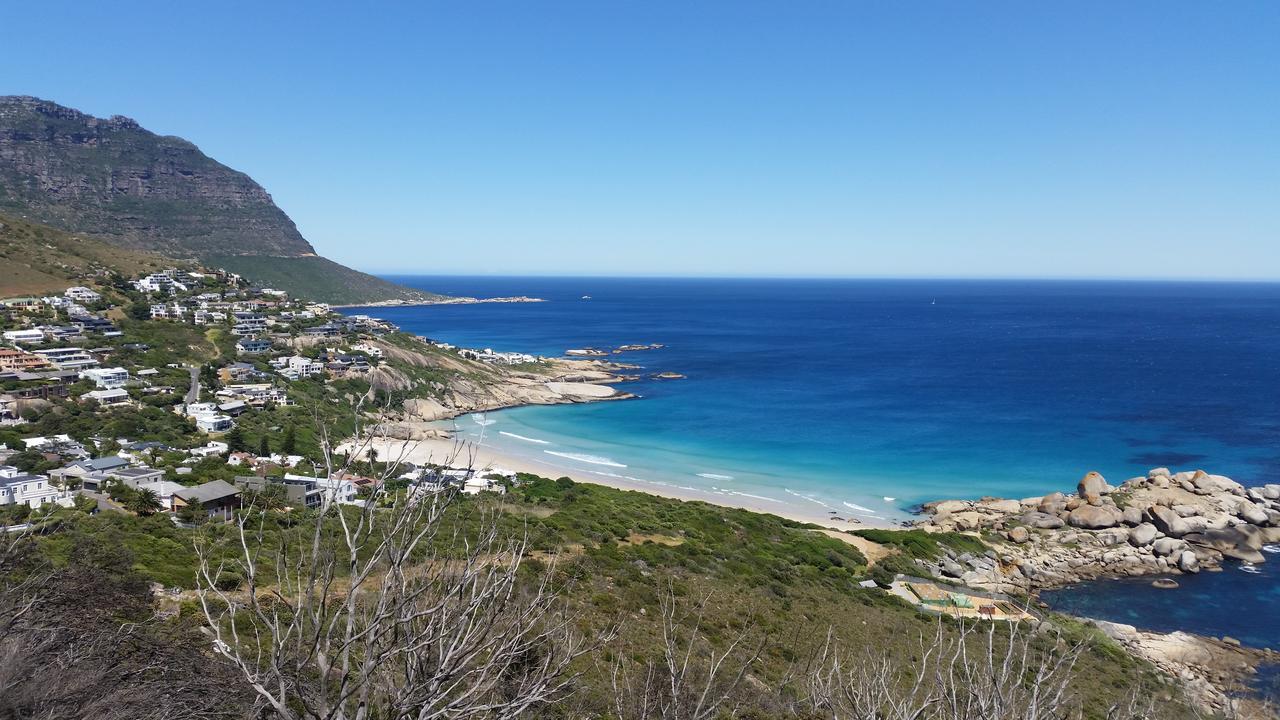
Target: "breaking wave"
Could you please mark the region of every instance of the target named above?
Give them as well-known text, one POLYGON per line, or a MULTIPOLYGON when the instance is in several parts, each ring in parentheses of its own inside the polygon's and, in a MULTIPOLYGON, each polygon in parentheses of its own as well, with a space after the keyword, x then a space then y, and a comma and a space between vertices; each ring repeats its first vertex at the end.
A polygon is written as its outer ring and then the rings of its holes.
POLYGON ((553 444, 549 441, 532 438, 505 431, 499 431, 499 434, 516 439, 532 443, 544 445, 548 445, 553 444))
POLYGON ((619 463, 609 458, 585 454, 570 453, 547 450, 544 453, 576 461, 590 464, 621 468, 628 467, 624 464, 619 463))

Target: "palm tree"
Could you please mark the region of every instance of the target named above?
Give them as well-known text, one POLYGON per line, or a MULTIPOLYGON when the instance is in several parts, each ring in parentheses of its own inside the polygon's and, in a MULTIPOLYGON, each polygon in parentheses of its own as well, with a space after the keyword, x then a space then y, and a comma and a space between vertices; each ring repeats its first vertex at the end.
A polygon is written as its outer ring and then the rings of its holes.
POLYGON ((123 503, 124 507, 128 510, 142 516, 148 516, 165 509, 156 493, 150 489, 136 489, 123 503))

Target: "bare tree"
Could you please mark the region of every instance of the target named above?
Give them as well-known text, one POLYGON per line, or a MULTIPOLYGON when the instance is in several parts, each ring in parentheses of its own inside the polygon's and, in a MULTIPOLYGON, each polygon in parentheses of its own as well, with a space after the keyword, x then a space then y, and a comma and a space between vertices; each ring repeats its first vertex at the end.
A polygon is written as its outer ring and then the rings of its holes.
MULTIPOLYGON (((801 704, 814 714, 847 720, 1058 720, 1079 717, 1080 707, 1070 688, 1077 662, 1087 646, 1084 642, 1068 643, 1052 632, 1044 633, 1040 641, 1016 622, 1003 626, 991 621, 962 621, 950 632, 940 617, 932 634, 922 634, 913 660, 869 649, 857 654, 843 651, 831 632, 801 674, 801 704)), ((1107 720, 1139 720, 1150 717, 1153 700, 1134 693, 1107 710, 1107 720)))
POLYGON ((634 661, 624 652, 617 652, 610 674, 616 716, 628 720, 704 720, 735 711, 739 702, 737 690, 760 657, 765 645, 763 638, 753 645, 749 640, 755 623, 749 623, 718 650, 711 646, 702 630, 710 595, 703 596, 691 609, 682 612, 673 588, 669 585, 659 596, 661 642, 658 656, 641 662, 634 661))
MULTIPOLYGON (((276 717, 337 720, 517 717, 566 694, 576 674, 570 664, 595 647, 598 639, 585 636, 557 596, 554 561, 539 576, 519 572, 527 541, 523 535, 503 532, 497 510, 463 517, 453 491, 392 493, 384 485, 397 474, 411 447, 405 442, 397 454, 384 451, 372 492, 361 508, 329 502, 308 525, 285 532, 278 550, 267 550, 264 514, 251 509, 238 515, 232 535, 239 548, 229 557, 211 542, 198 543, 198 596, 215 643, 276 717), (244 578, 244 590, 228 590, 219 580, 228 570, 244 578)), ((359 428, 338 462, 323 424, 320 428, 326 473, 335 477, 374 449, 380 425, 359 428)))

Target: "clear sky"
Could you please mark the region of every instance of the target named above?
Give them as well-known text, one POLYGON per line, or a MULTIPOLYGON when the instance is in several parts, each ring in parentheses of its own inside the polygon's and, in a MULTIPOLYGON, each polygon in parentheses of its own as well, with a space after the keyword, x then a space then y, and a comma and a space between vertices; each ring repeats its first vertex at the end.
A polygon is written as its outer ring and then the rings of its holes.
POLYGON ((0 92, 41 96, 97 115, 126 114, 154 131, 182 136, 263 184, 321 253, 364 270, 432 273, 1280 278, 1280 2, 918 2, 728 1, 364 3, 10 2, 9 3, 1 17, 0 92))

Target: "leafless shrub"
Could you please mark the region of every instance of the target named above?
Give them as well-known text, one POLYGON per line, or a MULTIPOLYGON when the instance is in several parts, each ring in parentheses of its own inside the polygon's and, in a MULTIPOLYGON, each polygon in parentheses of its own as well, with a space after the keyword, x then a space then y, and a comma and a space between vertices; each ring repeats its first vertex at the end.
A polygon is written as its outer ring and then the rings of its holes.
MULTIPOLYGON (((594 648, 598 639, 583 635, 558 599, 553 561, 538 578, 519 573, 527 539, 503 531, 497 514, 459 521, 452 491, 397 495, 381 489, 396 474, 410 447, 403 445, 401 457, 385 458, 372 495, 362 507, 330 505, 307 525, 287 534, 274 555, 264 550, 263 515, 252 511, 239 514, 233 535, 239 547, 233 559, 220 561, 215 546, 198 544, 198 596, 216 645, 276 716, 289 719, 436 718, 510 718, 520 716, 566 694, 575 676, 572 661, 594 648), (245 579, 243 590, 223 590, 218 579, 229 569, 245 579)), ((321 427, 326 470, 333 476, 369 453, 380 434, 376 425, 359 430, 342 457, 331 451, 327 431, 321 427)))
MULTIPOLYGON (((830 632, 803 672, 798 674, 800 704, 813 714, 847 720, 1063 720, 1079 717, 1081 709, 1070 688, 1077 662, 1087 646, 1084 642, 1066 643, 1050 632, 1040 642, 1020 624, 999 625, 995 622, 962 621, 951 631, 940 618, 932 634, 921 634, 911 660, 870 648, 857 652, 845 651, 830 632)), ((1107 710, 1107 720, 1141 720, 1151 717, 1153 699, 1134 694, 1107 710)))
POLYGON ((763 641, 752 644, 749 639, 755 624, 749 624, 717 650, 709 644, 702 629, 710 596, 703 596, 692 608, 682 611, 677 596, 669 585, 660 595, 659 615, 661 638, 658 656, 641 661, 628 657, 625 652, 618 652, 610 674, 616 716, 625 720, 648 720, 653 717, 668 720, 704 720, 734 711, 740 701, 737 692, 749 672, 760 658, 764 645, 763 641))

